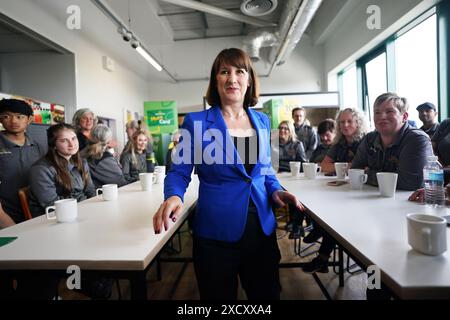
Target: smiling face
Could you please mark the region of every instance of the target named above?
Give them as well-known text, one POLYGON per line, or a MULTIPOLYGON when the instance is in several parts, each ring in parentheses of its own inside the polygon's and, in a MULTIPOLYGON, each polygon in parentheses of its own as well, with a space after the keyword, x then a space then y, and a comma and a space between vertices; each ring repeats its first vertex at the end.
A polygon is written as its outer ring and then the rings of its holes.
POLYGON ((136 145, 136 150, 140 153, 144 151, 147 147, 148 139, 146 135, 142 134, 141 134, 136 137, 135 147, 136 145))
POLYGON ((290 136, 290 130, 288 126, 285 124, 283 123, 279 125, 279 137, 282 142, 287 142, 289 140, 290 136))
POLYGON ((56 150, 61 156, 65 158, 69 158, 77 153, 79 149, 79 145, 77 137, 74 131, 66 129, 63 129, 58 132, 55 145, 56 150))
POLYGON ((88 131, 92 130, 92 129, 94 125, 94 115, 90 112, 86 112, 80 117, 79 124, 82 130, 88 131))
POLYGON ((374 107, 374 119, 375 127, 379 133, 383 136, 392 136, 398 133, 406 121, 408 117, 408 113, 406 112, 402 114, 394 104, 394 101, 388 100, 374 107))
POLYGON ((345 111, 340 115, 339 120, 338 119, 340 129, 342 134, 347 140, 351 140, 356 133, 356 132, 358 128, 358 124, 356 119, 357 118, 353 116, 351 112, 347 111, 345 111))
POLYGON ((228 64, 224 64, 220 66, 217 76, 216 74, 217 89, 222 105, 239 104, 244 104, 245 97, 247 90, 250 85, 248 72, 244 68, 236 67, 228 64))

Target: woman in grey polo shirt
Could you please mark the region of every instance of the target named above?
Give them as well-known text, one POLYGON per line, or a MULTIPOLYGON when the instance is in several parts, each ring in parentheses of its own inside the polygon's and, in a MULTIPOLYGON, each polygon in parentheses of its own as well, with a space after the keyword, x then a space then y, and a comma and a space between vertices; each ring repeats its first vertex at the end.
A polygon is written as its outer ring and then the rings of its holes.
POLYGON ((87 162, 82 159, 79 153, 79 146, 77 136, 74 128, 70 125, 62 123, 52 126, 47 130, 48 146, 48 153, 31 167, 30 188, 30 208, 34 216, 43 214, 45 207, 53 205, 56 200, 67 198, 74 198, 78 201, 82 201, 95 195, 95 189, 92 182, 87 162))

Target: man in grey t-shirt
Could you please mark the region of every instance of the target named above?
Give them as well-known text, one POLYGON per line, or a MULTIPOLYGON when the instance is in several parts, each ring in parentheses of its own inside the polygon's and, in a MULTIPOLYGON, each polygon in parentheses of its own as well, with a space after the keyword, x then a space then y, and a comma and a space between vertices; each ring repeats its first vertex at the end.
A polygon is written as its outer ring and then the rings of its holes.
POLYGON ((398 177, 397 188, 404 190, 414 190, 421 187, 423 180, 423 168, 427 162, 427 156, 433 155, 430 139, 422 130, 413 128, 407 123, 408 115, 408 104, 405 98, 401 98, 393 93, 386 93, 379 96, 374 103, 374 120, 376 131, 368 133, 361 142, 358 148, 357 153, 352 163, 352 168, 358 168, 367 169, 368 177, 368 184, 377 185, 376 172, 393 172, 398 173, 398 177))

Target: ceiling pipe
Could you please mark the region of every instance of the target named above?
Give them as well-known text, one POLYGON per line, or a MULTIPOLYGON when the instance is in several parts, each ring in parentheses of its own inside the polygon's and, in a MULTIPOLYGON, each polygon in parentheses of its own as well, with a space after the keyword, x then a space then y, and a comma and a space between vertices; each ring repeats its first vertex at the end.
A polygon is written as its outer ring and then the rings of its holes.
MULTIPOLYGON (((105 4, 100 0, 91 0, 92 3, 108 18, 115 24, 118 29, 121 28, 126 29, 124 30, 132 32, 131 31, 112 10, 105 4)), ((163 72, 164 71, 171 79, 171 80, 177 83, 178 81, 166 68, 153 57, 150 57, 154 60, 161 66, 163 72)), ((145 46, 141 40, 133 33, 134 38, 139 42, 139 46, 143 49, 149 54, 150 54, 150 52, 145 46)))
POLYGON ((278 25, 275 23, 269 22, 259 19, 236 13, 206 4, 197 1, 187 0, 161 0, 161 1, 188 8, 207 13, 215 15, 232 20, 241 22, 259 27, 274 27, 278 25))
POLYGON ((247 37, 243 41, 244 49, 248 54, 253 62, 258 62, 260 59, 260 52, 261 48, 266 47, 270 47, 275 46, 279 44, 278 36, 271 31, 262 29, 255 30, 257 31, 249 33, 247 37))
MULTIPOLYGON (((280 29, 280 33, 285 36, 276 53, 267 76, 271 76, 270 75, 275 65, 280 65, 284 63, 292 52, 301 38, 321 4, 323 0, 303 0, 300 5, 294 17, 287 32, 283 32, 284 24, 280 29)), ((286 10, 290 10, 288 7, 286 10)))

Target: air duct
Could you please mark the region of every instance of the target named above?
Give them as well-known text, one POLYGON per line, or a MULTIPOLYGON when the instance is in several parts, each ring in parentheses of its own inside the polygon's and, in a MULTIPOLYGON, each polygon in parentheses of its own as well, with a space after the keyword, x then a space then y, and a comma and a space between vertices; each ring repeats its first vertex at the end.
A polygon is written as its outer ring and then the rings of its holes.
POLYGON ((272 32, 265 30, 259 30, 249 33, 247 37, 243 40, 244 50, 248 53, 250 57, 253 62, 258 62, 260 59, 260 52, 261 48, 266 47, 270 47, 274 46, 279 45, 278 36, 272 32))
POLYGON ((270 60, 272 61, 272 65, 268 74, 268 77, 273 69, 274 65, 281 65, 289 58, 292 52, 300 40, 321 4, 323 0, 290 0, 285 7, 280 20, 285 22, 280 27, 280 39, 282 42, 278 48, 273 48, 270 60))
POLYGON ((241 12, 249 16, 261 16, 266 15, 272 12, 276 9, 278 2, 277 0, 244 0, 241 5, 241 12))

